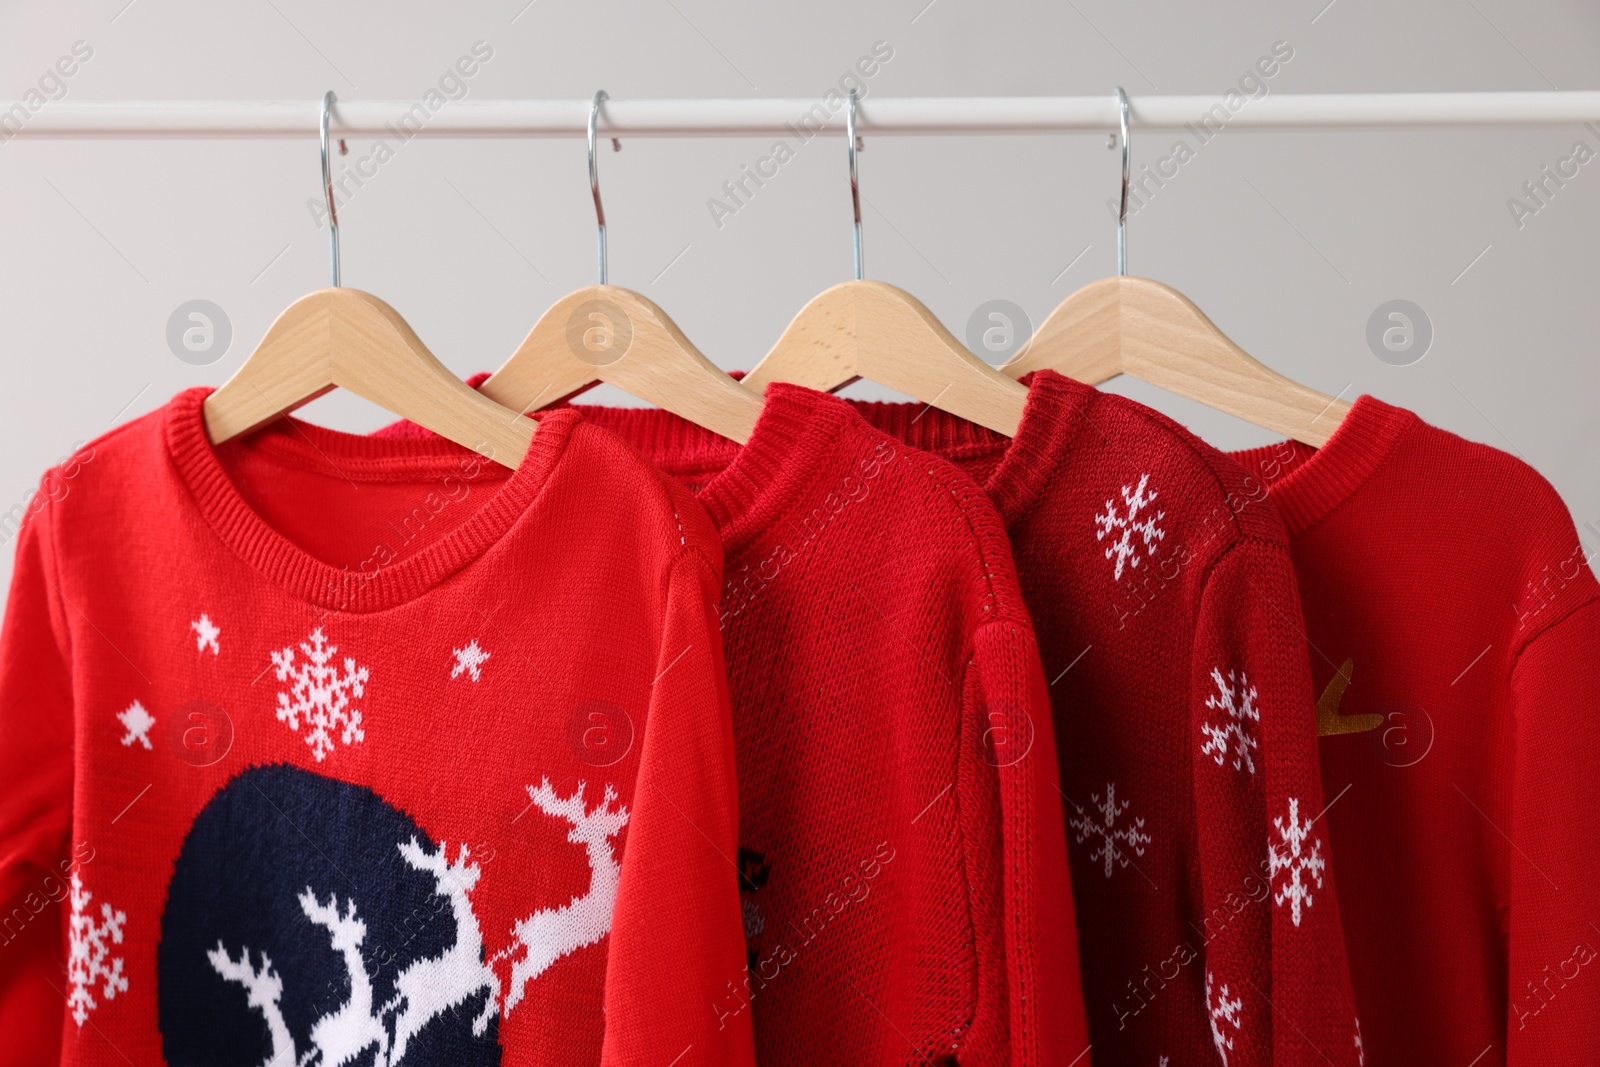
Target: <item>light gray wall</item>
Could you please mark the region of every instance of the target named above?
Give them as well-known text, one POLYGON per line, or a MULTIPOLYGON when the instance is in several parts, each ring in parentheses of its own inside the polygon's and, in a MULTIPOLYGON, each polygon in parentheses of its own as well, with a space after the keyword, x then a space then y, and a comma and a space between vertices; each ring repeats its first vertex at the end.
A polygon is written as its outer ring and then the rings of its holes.
MULTIPOLYGON (((1571 0, 1522 5, 1506 0, 1162 3, 815 0, 778 6, 685 0, 468 4, 116 1, 63 5, 35 2, 0 5, 0 106, 20 98, 81 40, 93 53, 62 85, 69 100, 307 98, 418 99, 479 40, 494 53, 467 85, 471 98, 580 98, 603 86, 615 97, 820 96, 880 40, 894 55, 865 85, 871 95, 975 95, 1224 93, 1281 41, 1294 52, 1267 86, 1274 93, 1592 88, 1600 85, 1600 6, 1571 0)), ((1520 453, 1561 490, 1592 553, 1600 549, 1600 299, 1600 162, 1586 165, 1520 226, 1507 201, 1581 140, 1600 151, 1600 135, 1578 126, 1510 131, 1281 133, 1227 130, 1196 153, 1130 223, 1130 268, 1188 292, 1241 345, 1281 371, 1327 392, 1375 393, 1459 434, 1520 453), (1435 330, 1427 356, 1407 367, 1380 362, 1365 339, 1372 311, 1393 298, 1419 304, 1435 330)), ((284 141, 13 141, 0 147, 0 512, 21 501, 41 472, 75 445, 195 384, 222 382, 288 302, 326 281, 326 240, 306 204, 319 193, 316 143, 284 141), (210 366, 181 363, 165 339, 171 312, 196 297, 221 305, 233 327, 232 347, 210 366)), ((345 281, 389 299, 451 368, 463 373, 496 367, 550 302, 593 278, 593 229, 581 140, 559 141, 417 141, 403 145, 342 211, 345 281)), ((707 204, 770 140, 631 141, 601 160, 615 282, 649 294, 724 368, 751 366, 806 299, 851 271, 843 134, 810 143, 734 215, 715 220, 707 204)), ((1108 210, 1118 160, 1100 135, 975 138, 870 138, 862 158, 868 274, 910 288, 959 334, 979 303, 1004 297, 1038 320, 1074 288, 1115 270, 1108 210)), ((1270 434, 1131 382, 1113 386, 1172 414, 1222 448, 1266 442, 1270 434)), ((364 431, 387 417, 363 402, 335 394, 306 410, 314 421, 364 431)), ((1167 155, 1173 136, 1134 136, 1135 165, 1167 155)), ((373 151, 372 141, 351 141, 346 165, 373 151)))

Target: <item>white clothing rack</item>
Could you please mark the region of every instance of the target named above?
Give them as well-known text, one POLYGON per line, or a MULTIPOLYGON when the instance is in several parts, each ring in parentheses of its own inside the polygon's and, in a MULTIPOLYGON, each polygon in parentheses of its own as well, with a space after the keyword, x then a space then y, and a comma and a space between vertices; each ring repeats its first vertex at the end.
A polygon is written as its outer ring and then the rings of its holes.
MULTIPOLYGON (((1289 130, 1566 125, 1600 119, 1600 90, 1238 96, 1148 96, 1131 98, 1131 128, 1146 131, 1181 131, 1210 118, 1210 127, 1289 130)), ((34 112, 21 103, 0 111, 0 144, 15 138, 243 138, 312 137, 319 130, 319 100, 286 101, 46 102, 34 112)), ((1114 94, 1086 97, 864 98, 858 111, 861 135, 1011 134, 1116 131, 1119 117, 1114 94)), ((331 130, 344 137, 574 137, 586 135, 589 100, 474 100, 448 101, 433 111, 417 100, 341 100, 334 106, 331 130)), ((780 136, 843 123, 843 100, 791 99, 610 99, 602 108, 598 131, 607 137, 780 136)))

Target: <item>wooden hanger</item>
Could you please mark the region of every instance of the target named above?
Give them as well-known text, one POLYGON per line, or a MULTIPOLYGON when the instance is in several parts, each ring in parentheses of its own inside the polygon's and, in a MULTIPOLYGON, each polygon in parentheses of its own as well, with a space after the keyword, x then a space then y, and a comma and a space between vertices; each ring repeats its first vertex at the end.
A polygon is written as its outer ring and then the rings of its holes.
POLYGON ((1019 353, 1000 370, 1014 379, 1044 367, 1093 386, 1124 373, 1317 448, 1324 444, 1351 408, 1350 403, 1299 384, 1254 359, 1216 327, 1191 300, 1171 287, 1149 279, 1126 276, 1126 215, 1129 172, 1129 117, 1126 93, 1120 87, 1123 180, 1118 225, 1118 276, 1095 281, 1073 293, 1049 315, 1019 353))
POLYGON ((394 308, 373 295, 340 287, 338 232, 328 156, 328 122, 333 93, 324 96, 321 119, 322 167, 329 212, 333 287, 316 291, 295 301, 276 320, 243 365, 204 403, 203 414, 208 437, 215 445, 255 430, 336 387, 345 388, 407 419, 509 467, 518 466, 527 451, 536 425, 473 390, 438 361, 394 308))
POLYGON ((1045 367, 1086 384, 1097 385, 1119 374, 1126 374, 1315 447, 1323 445, 1348 411, 1350 404, 1295 382, 1254 359, 1213 324, 1191 300, 1169 286, 1145 278, 1121 276, 1094 281, 1068 297, 1044 321, 1016 357, 999 369, 1014 378, 1045 367))
POLYGON ((1006 435, 1015 435, 1025 405, 1027 390, 979 358, 958 341, 923 303, 902 289, 880 282, 863 280, 856 124, 857 94, 850 91, 847 130, 854 223, 856 279, 828 288, 802 308, 769 352, 742 381, 758 393, 773 381, 791 382, 830 392, 862 377, 1006 435))
POLYGON ((661 308, 638 292, 608 285, 605 223, 597 176, 596 143, 598 109, 607 94, 600 90, 591 103, 588 132, 590 182, 598 220, 599 283, 564 296, 540 318, 515 352, 480 388, 485 396, 514 410, 527 411, 555 403, 603 381, 741 444, 748 440, 762 409, 761 395, 727 375, 699 351, 661 308))

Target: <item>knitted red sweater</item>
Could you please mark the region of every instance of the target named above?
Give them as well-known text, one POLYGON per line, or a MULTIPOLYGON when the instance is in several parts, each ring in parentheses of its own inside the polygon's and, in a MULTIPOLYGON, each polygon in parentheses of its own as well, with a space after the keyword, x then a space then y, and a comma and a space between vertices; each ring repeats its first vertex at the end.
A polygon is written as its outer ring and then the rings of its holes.
POLYGON ((720 543, 700 507, 609 435, 566 411, 546 416, 515 473, 445 441, 373 441, 289 421, 214 449, 203 434, 201 389, 101 437, 67 466, 51 472, 21 535, 0 653, 0 929, 27 946, 0 945, 0 1062, 21 1064, 498 1063, 625 1064, 752 1063, 746 1019, 717 1017, 710 1005, 745 969, 738 899, 728 862, 736 846, 732 740, 715 605, 721 577, 720 543))
POLYGON ((1359 1045, 1331 867, 1300 611, 1284 530, 1259 487, 1222 455, 1155 411, 1047 372, 1033 375, 1024 419, 1013 441, 923 405, 860 404, 868 420, 914 445, 949 456, 986 486, 1005 521, 1051 683, 1094 1063, 1098 1066, 1173 1064, 1359 1064, 1359 1045))
POLYGON ((1382 1065, 1570 1065, 1600 1063, 1600 737, 1593 720, 1600 679, 1600 590, 1568 513, 1551 487, 1526 464, 1429 426, 1410 413, 1363 396, 1322 450, 1290 443, 1245 453, 1290 528, 1318 692, 1324 784, 1329 795, 1344 794, 1327 816, 1339 863, 1339 889, 1369 1063, 1382 1065))
POLYGON ((843 400, 793 386, 773 386, 754 433, 744 448, 660 410, 582 408, 692 487, 721 532, 727 564, 721 616, 733 705, 740 797, 740 879, 751 970, 748 987, 730 985, 716 1009, 728 1022, 754 1015, 758 1059, 766 1065, 988 1064, 1084 1064, 1086 1044, 1051 726, 1034 634, 1022 605, 1003 529, 985 494, 955 469, 869 428, 843 400))

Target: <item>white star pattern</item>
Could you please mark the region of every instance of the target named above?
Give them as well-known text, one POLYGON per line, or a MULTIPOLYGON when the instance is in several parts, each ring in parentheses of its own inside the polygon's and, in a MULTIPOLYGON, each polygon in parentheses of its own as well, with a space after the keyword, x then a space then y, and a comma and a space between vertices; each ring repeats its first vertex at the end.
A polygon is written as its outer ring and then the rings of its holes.
POLYGON ((491 653, 482 650, 474 638, 466 647, 452 650, 457 661, 449 676, 453 679, 467 672, 474 683, 480 680, 480 667, 491 658, 491 653))
POLYGON ((1289 901, 1293 924, 1298 928, 1304 911, 1313 905, 1312 880, 1319 891, 1322 887, 1326 862, 1320 853, 1321 839, 1312 839, 1310 850, 1305 848, 1306 841, 1311 838, 1312 821, 1299 822, 1298 798, 1288 798, 1288 824, 1279 816, 1272 820, 1284 847, 1281 851, 1276 845, 1269 843, 1270 878, 1276 882, 1280 874, 1287 876, 1282 886, 1274 894, 1274 903, 1280 906, 1289 901))
POLYGON ((137 742, 146 750, 152 750, 152 745, 148 736, 149 731, 156 721, 137 699, 122 712, 117 715, 118 720, 127 731, 121 739, 122 746, 130 746, 137 742))
POLYGON ((217 639, 220 635, 220 628, 215 625, 206 613, 202 613, 198 620, 191 621, 190 626, 196 635, 197 647, 197 652, 203 652, 208 646, 214 655, 218 655, 220 651, 219 644, 217 639))

